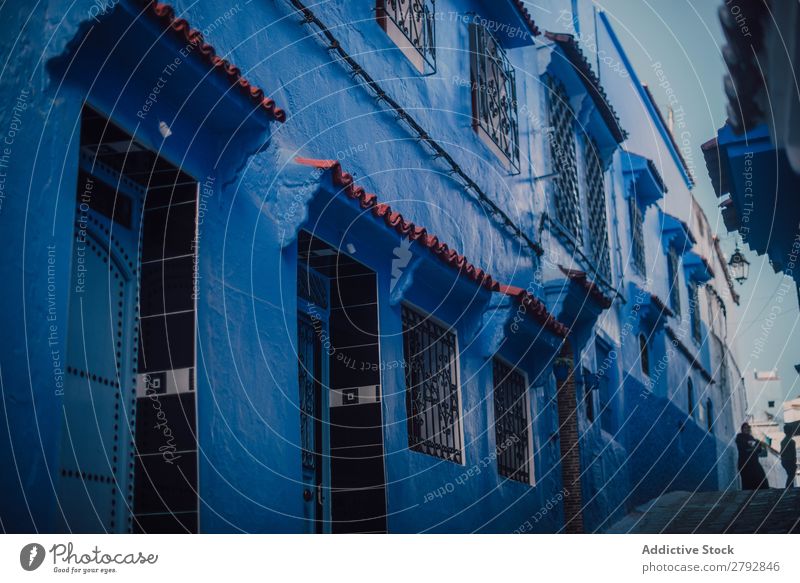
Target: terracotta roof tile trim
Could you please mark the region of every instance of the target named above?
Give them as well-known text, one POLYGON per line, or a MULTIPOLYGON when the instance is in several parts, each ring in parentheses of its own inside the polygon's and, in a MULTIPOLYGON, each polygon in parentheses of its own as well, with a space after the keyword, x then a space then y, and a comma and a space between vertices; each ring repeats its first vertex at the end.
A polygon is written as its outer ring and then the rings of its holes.
POLYGON ((612 304, 612 299, 606 296, 595 282, 588 278, 586 272, 579 270, 570 269, 559 265, 559 269, 571 280, 583 288, 592 299, 604 309, 608 309, 612 304))
POLYGON ((569 329, 550 314, 542 301, 521 288, 503 284, 493 279, 489 273, 473 264, 464 256, 424 228, 408 220, 400 213, 394 210, 388 205, 380 202, 375 194, 367 193, 363 187, 356 185, 351 175, 343 170, 337 160, 325 160, 297 157, 295 162, 330 172, 334 185, 339 186, 348 197, 358 202, 361 208, 370 211, 374 217, 382 219, 388 227, 429 249, 436 258, 453 268, 458 269, 460 273, 490 291, 502 293, 518 300, 533 319, 557 336, 564 337, 568 335, 569 329))
POLYGON ((513 0, 513 2, 516 6, 518 10, 521 14, 529 30, 533 36, 538 36, 541 34, 540 30, 535 23, 530 13, 522 0, 513 0))
POLYGON ((614 137, 615 141, 619 144, 627 139, 628 133, 621 127, 621 123, 599 79, 593 70, 588 60, 573 35, 565 33, 557 33, 545 31, 545 37, 559 46, 575 69, 579 77, 599 111, 607 127, 614 137))
POLYGON ((173 36, 195 48, 199 57, 221 74, 257 107, 261 108, 272 118, 282 123, 286 118, 286 112, 275 104, 274 100, 266 96, 263 90, 250 82, 242 75, 240 69, 233 64, 217 55, 214 46, 206 43, 202 34, 199 30, 192 28, 188 21, 182 18, 176 18, 174 8, 170 5, 152 0, 139 0, 139 4, 143 6, 143 14, 156 22, 163 28, 168 30, 173 36))

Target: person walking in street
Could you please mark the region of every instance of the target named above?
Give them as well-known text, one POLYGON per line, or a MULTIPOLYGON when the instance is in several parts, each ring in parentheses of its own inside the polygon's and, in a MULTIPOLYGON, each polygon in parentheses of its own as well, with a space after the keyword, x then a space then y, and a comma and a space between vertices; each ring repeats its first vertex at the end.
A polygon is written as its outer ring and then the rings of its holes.
POLYGON ((769 487, 767 482, 765 473, 759 461, 759 454, 761 450, 761 443, 752 436, 750 425, 746 422, 741 425, 741 432, 736 436, 735 440, 738 452, 738 462, 737 466, 741 477, 742 487, 743 490, 755 490, 769 487))
POLYGON ((794 439, 794 427, 786 423, 784 426, 785 437, 781 442, 781 464, 787 474, 786 483, 786 488, 793 488, 797 469, 797 460, 796 445, 794 439))

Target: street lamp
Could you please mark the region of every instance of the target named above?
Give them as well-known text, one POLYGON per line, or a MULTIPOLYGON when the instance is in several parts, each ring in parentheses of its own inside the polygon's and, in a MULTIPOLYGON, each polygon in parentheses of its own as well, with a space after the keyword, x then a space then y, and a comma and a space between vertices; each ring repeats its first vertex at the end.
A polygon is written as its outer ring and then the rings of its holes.
POLYGON ((731 270, 732 276, 739 284, 743 284, 747 280, 749 273, 749 262, 740 250, 737 243, 735 251, 731 256, 728 264, 731 270))

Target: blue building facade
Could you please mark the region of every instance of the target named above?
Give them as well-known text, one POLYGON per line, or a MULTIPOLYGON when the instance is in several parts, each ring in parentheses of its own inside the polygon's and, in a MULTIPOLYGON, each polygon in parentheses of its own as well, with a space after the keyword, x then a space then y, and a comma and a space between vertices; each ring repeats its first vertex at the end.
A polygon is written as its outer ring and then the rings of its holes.
MULTIPOLYGON (((780 80, 782 71, 793 70, 800 58, 798 46, 783 47, 780 40, 783 34, 792 35, 800 21, 800 11, 792 4, 780 5, 772 16, 765 5, 755 4, 741 9, 720 10, 720 20, 726 41, 725 59, 728 70, 724 83, 726 91, 728 118, 718 134, 702 145, 706 168, 722 210, 722 217, 729 232, 738 232, 744 244, 759 255, 767 255, 775 272, 785 274, 776 296, 782 302, 800 282, 797 263, 800 246, 800 214, 793 195, 800 179, 800 148, 798 144, 798 114, 800 103, 797 93, 780 80), (770 74, 760 74, 762 68, 770 74)), ((747 262, 741 254, 737 254, 738 263, 747 262)), ((760 353, 764 347, 759 346, 755 349, 760 353)))
POLYGON ((550 2, 541 13, 518 2, 373 2, 155 3, 123 0, 117 3, 12 3, 11 35, 0 41, 16 63, 3 73, 5 147, 2 156, 3 334, 0 340, 4 468, 0 514, 4 531, 85 532, 596 532, 608 527, 637 505, 669 491, 737 487, 731 442, 744 408, 733 348, 724 342, 730 309, 738 300, 706 218, 692 197, 692 168, 647 88, 640 83, 606 17, 583 3, 550 2))

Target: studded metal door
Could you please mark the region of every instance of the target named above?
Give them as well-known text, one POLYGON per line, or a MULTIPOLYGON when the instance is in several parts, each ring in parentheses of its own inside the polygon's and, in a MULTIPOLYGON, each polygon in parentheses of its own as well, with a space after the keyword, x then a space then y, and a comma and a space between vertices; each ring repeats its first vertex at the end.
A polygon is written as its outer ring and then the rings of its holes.
POLYGON ((70 292, 67 323, 66 372, 63 400, 63 416, 59 479, 58 484, 60 530, 66 532, 127 532, 129 525, 129 507, 132 500, 132 452, 133 444, 135 343, 136 269, 136 241, 130 218, 138 202, 136 195, 117 194, 118 205, 112 220, 102 212, 99 197, 107 184, 86 173, 81 173, 72 252, 70 292), (118 212, 126 206, 125 217, 118 212))

